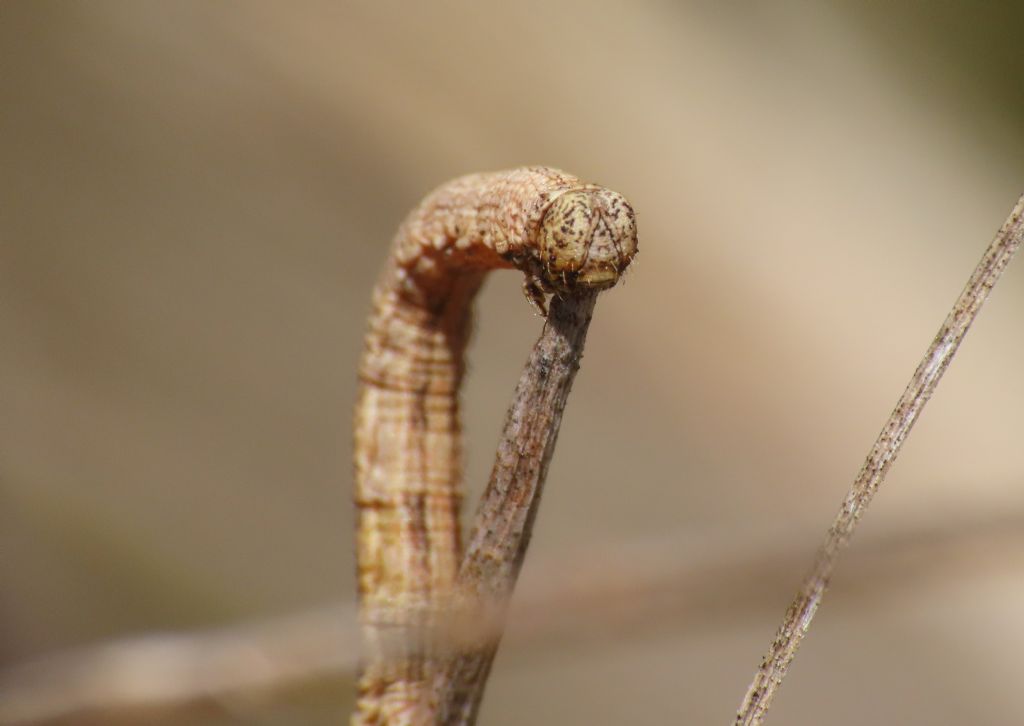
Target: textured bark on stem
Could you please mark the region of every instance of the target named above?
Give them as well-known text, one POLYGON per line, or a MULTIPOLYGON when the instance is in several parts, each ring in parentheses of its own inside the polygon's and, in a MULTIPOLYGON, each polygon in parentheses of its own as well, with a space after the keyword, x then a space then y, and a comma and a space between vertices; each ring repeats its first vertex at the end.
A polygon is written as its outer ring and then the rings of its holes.
MULTIPOLYGON (((460 607, 471 617, 482 609, 493 608, 500 613, 511 596, 526 553, 566 402, 579 365, 597 293, 586 293, 577 297, 553 298, 546 326, 529 358, 508 411, 491 478, 482 498, 458 579, 460 607)), ((436 674, 434 700, 437 724, 474 724, 501 633, 500 624, 486 640, 468 644, 443 663, 436 674)))

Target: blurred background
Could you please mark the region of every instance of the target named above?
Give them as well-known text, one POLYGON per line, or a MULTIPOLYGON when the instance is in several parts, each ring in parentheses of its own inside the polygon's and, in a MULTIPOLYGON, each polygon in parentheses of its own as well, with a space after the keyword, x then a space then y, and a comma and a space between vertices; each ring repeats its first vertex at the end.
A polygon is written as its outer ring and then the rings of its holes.
MULTIPOLYGON (((512 622, 485 696, 481 724, 727 723, 865 453, 962 285, 1024 186, 1023 8, 1017 3, 644 3, 7 2, 0 6, 0 663, 7 670, 52 654, 155 634, 191 634, 295 620, 337 605, 339 651, 353 593, 350 424, 360 343, 371 289, 399 220, 433 186, 463 173, 532 164, 553 165, 626 194, 639 214, 640 255, 624 286, 602 296, 563 427, 520 590, 540 602, 535 616, 512 622)), ((1018 259, 984 311, 865 521, 768 720, 776 724, 1024 722, 1019 652, 1024 648, 1024 450, 1021 433, 1024 262, 1018 259)), ((36 711, 12 707, 28 685, 9 686, 4 722, 259 724, 338 723, 351 705, 351 651, 294 676, 192 696, 80 710, 60 706, 64 661, 44 661, 36 711)), ((497 273, 483 291, 466 390, 469 513, 486 479, 505 407, 540 322, 520 295, 518 274, 497 273)))

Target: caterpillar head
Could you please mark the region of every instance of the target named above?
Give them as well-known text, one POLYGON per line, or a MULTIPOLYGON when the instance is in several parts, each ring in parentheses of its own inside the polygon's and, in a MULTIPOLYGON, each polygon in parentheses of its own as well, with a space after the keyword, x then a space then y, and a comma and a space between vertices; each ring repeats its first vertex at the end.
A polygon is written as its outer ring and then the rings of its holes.
POLYGON ((590 187, 571 190, 563 193, 554 200, 542 218, 539 237, 540 260, 545 283, 555 290, 568 291, 575 289, 602 290, 613 286, 631 262, 637 251, 637 237, 634 211, 623 196, 610 190, 598 187, 590 187))

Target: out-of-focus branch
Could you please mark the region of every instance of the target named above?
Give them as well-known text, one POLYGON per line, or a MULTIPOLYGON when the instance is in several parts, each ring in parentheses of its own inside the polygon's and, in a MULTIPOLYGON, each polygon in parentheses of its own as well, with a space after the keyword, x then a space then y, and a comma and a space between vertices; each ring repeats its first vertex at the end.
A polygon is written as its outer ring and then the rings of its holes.
POLYGON ((311 679, 325 673, 354 670, 359 641, 355 625, 355 607, 349 603, 223 629, 181 634, 156 634, 102 644, 43 658, 0 675, 0 724, 36 723, 87 711, 162 706, 216 698, 235 691, 269 689, 311 679))
MULTIPOLYGON (((128 709, 163 709, 234 696, 279 690, 326 678, 350 677, 356 668, 358 643, 354 604, 341 604, 274 619, 205 632, 140 636, 51 656, 0 674, 0 725, 36 724, 86 713, 115 713, 128 709)), ((781 538, 773 531, 739 546, 728 532, 715 540, 672 537, 611 545, 571 557, 532 562, 529 581, 523 583, 510 610, 511 648, 521 650, 543 648, 555 635, 560 642, 681 624, 694 631, 749 615, 784 597, 784 583, 806 554, 804 542, 781 538)), ((848 593, 868 593, 873 597, 960 570, 973 576, 995 567, 1018 566, 1024 555, 1024 513, 982 516, 955 526, 917 526, 867 541, 850 558, 843 582, 848 593)), ((491 623, 463 623, 445 635, 478 638, 491 623)))
POLYGON ((896 458, 902 445, 938 384, 984 302, 1024 238, 1024 195, 1018 201, 983 256, 912 376, 906 388, 867 456, 818 552, 810 571, 793 601, 738 710, 735 720, 737 726, 756 726, 761 723, 812 620, 827 589, 840 554, 846 549, 858 523, 896 458))

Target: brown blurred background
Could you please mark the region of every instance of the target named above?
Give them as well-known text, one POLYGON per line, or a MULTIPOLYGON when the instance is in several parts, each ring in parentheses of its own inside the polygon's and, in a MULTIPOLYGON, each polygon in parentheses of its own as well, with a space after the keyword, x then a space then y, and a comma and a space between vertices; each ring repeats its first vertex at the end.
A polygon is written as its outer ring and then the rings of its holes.
MULTIPOLYGON (((8 2, 0 13, 0 666, 113 638, 229 625, 351 600, 350 417, 358 352, 371 287, 401 217, 431 187, 461 173, 539 163, 557 166, 625 193, 638 212, 642 252, 625 285, 601 299, 556 453, 523 584, 529 586, 532 563, 622 551, 652 539, 685 544, 685 557, 760 550, 782 540, 807 556, 737 600, 706 586, 704 607, 524 646, 513 624, 485 697, 482 724, 727 723, 815 547, 884 418, 986 244, 1024 187, 1023 10, 1016 3, 682 3, 8 2)), ((781 724, 942 724, 1023 722, 1020 688, 1024 597, 1024 451, 1021 432, 1024 275, 1019 259, 982 315, 857 536, 849 561, 855 572, 859 548, 921 527, 971 541, 879 578, 839 575, 769 720, 781 724), (991 518, 1007 536, 985 547, 991 518)), ((465 398, 471 507, 486 477, 506 402, 539 324, 509 273, 494 276, 482 296, 465 398)), ((168 716, 144 710, 134 723, 336 723, 350 702, 350 675, 329 672, 317 683, 209 702, 168 716)))

